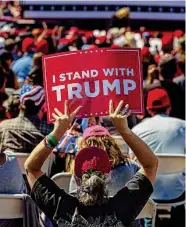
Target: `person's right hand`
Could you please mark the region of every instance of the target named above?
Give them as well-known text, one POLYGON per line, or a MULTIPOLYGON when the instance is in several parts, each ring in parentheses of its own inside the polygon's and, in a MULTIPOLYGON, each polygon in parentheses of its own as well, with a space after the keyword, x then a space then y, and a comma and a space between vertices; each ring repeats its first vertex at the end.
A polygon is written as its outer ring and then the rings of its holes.
POLYGON ((71 113, 69 111, 68 101, 65 101, 64 106, 64 114, 63 114, 56 108, 54 109, 55 113, 52 114, 55 120, 54 129, 52 133, 55 137, 56 139, 58 138, 60 139, 62 135, 66 132, 72 122, 82 107, 80 106, 71 113))
POLYGON ((116 128, 119 133, 124 133, 128 131, 129 130, 127 118, 130 115, 131 111, 130 112, 129 107, 128 103, 123 109, 123 101, 120 101, 120 102, 114 111, 113 102, 114 101, 110 100, 109 107, 109 116, 116 128))

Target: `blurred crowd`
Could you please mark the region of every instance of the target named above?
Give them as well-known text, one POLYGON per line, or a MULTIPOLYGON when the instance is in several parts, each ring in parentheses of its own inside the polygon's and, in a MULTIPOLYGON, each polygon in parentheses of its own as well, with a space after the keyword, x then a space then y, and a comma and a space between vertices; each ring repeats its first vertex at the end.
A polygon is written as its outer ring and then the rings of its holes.
POLYGON ((20 1, 1 1, 0 6, 0 17, 4 16, 7 17, 21 18, 22 6, 21 8, 20 1))
MULTIPOLYGON (((76 27, 67 28, 63 26, 49 26, 46 22, 42 22, 42 28, 36 24, 32 27, 27 25, 24 29, 20 28, 15 28, 12 24, 8 23, 1 25, 0 32, 0 143, 0 153, 7 150, 24 153, 30 153, 41 140, 52 131, 53 125, 47 124, 46 113, 46 106, 43 87, 42 64, 42 56, 59 52, 82 50, 107 47, 114 48, 141 48, 141 57, 143 65, 143 75, 145 115, 133 116, 129 117, 129 127, 150 146, 155 153, 162 150, 162 153, 185 153, 185 147, 184 139, 185 129, 185 80, 185 32, 181 30, 171 31, 152 31, 144 27, 140 27, 136 32, 129 26, 130 12, 128 8, 122 8, 115 13, 108 27, 103 30, 83 30, 76 27), (157 115, 170 116, 168 121, 163 118, 157 118, 157 115), (149 122, 152 118, 157 120, 149 122), (159 141, 164 140, 164 145, 159 141), (159 138, 154 143, 155 138, 159 138)), ((86 128, 95 125, 102 125, 108 129, 110 134, 114 136, 118 139, 119 148, 116 149, 115 142, 110 139, 102 138, 98 141, 91 142, 96 146, 102 144, 103 147, 109 150, 110 158, 114 160, 113 169, 123 162, 123 158, 120 152, 127 153, 127 157, 134 158, 132 153, 123 143, 120 145, 119 135, 110 121, 107 117, 77 120, 73 123, 67 134, 63 137, 58 145, 54 150, 55 155, 51 157, 48 173, 50 177, 62 171, 73 173, 73 164, 74 158, 79 146, 77 142, 86 128)), ((0 14, 8 16, 19 17, 21 10, 19 4, 15 2, 1 3, 0 14)), ((91 141, 85 141, 80 143, 81 148, 85 146, 91 141)), ((18 189, 15 193, 19 193, 23 191, 23 187, 18 189)), ((72 184, 71 191, 73 192, 77 188, 72 184)), ((110 191, 115 191, 112 184, 110 191)), ((118 174, 124 170, 118 170, 118 174)), ((133 166, 133 162, 129 165, 133 166)))

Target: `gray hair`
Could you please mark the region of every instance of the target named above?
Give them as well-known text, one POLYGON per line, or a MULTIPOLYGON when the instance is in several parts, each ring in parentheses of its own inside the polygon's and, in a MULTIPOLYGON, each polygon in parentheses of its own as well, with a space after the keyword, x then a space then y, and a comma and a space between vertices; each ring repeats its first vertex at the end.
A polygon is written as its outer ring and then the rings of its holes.
POLYGON ((78 189, 78 198, 80 202, 81 203, 86 206, 90 206, 101 205, 107 202, 108 200, 108 193, 106 187, 107 182, 106 180, 107 176, 98 171, 93 170, 89 170, 85 172, 82 177, 82 181, 80 186, 78 189))

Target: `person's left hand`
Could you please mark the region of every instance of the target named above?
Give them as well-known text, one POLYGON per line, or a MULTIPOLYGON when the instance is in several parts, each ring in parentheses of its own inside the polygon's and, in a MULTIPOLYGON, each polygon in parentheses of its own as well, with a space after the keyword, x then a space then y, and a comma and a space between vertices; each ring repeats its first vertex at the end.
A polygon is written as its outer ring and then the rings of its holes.
POLYGON ((121 100, 115 110, 113 106, 113 102, 114 101, 110 100, 109 107, 109 116, 117 130, 120 134, 124 133, 131 130, 129 129, 128 124, 127 117, 131 114, 131 110, 130 112, 128 103, 123 109, 123 106, 124 102, 122 101, 121 100))
POLYGON ((64 114, 63 114, 56 108, 54 109, 55 113, 52 114, 55 120, 54 129, 52 134, 60 139, 62 135, 66 132, 72 122, 82 107, 80 106, 77 108, 71 113, 69 113, 68 101, 65 101, 64 106, 64 114))

